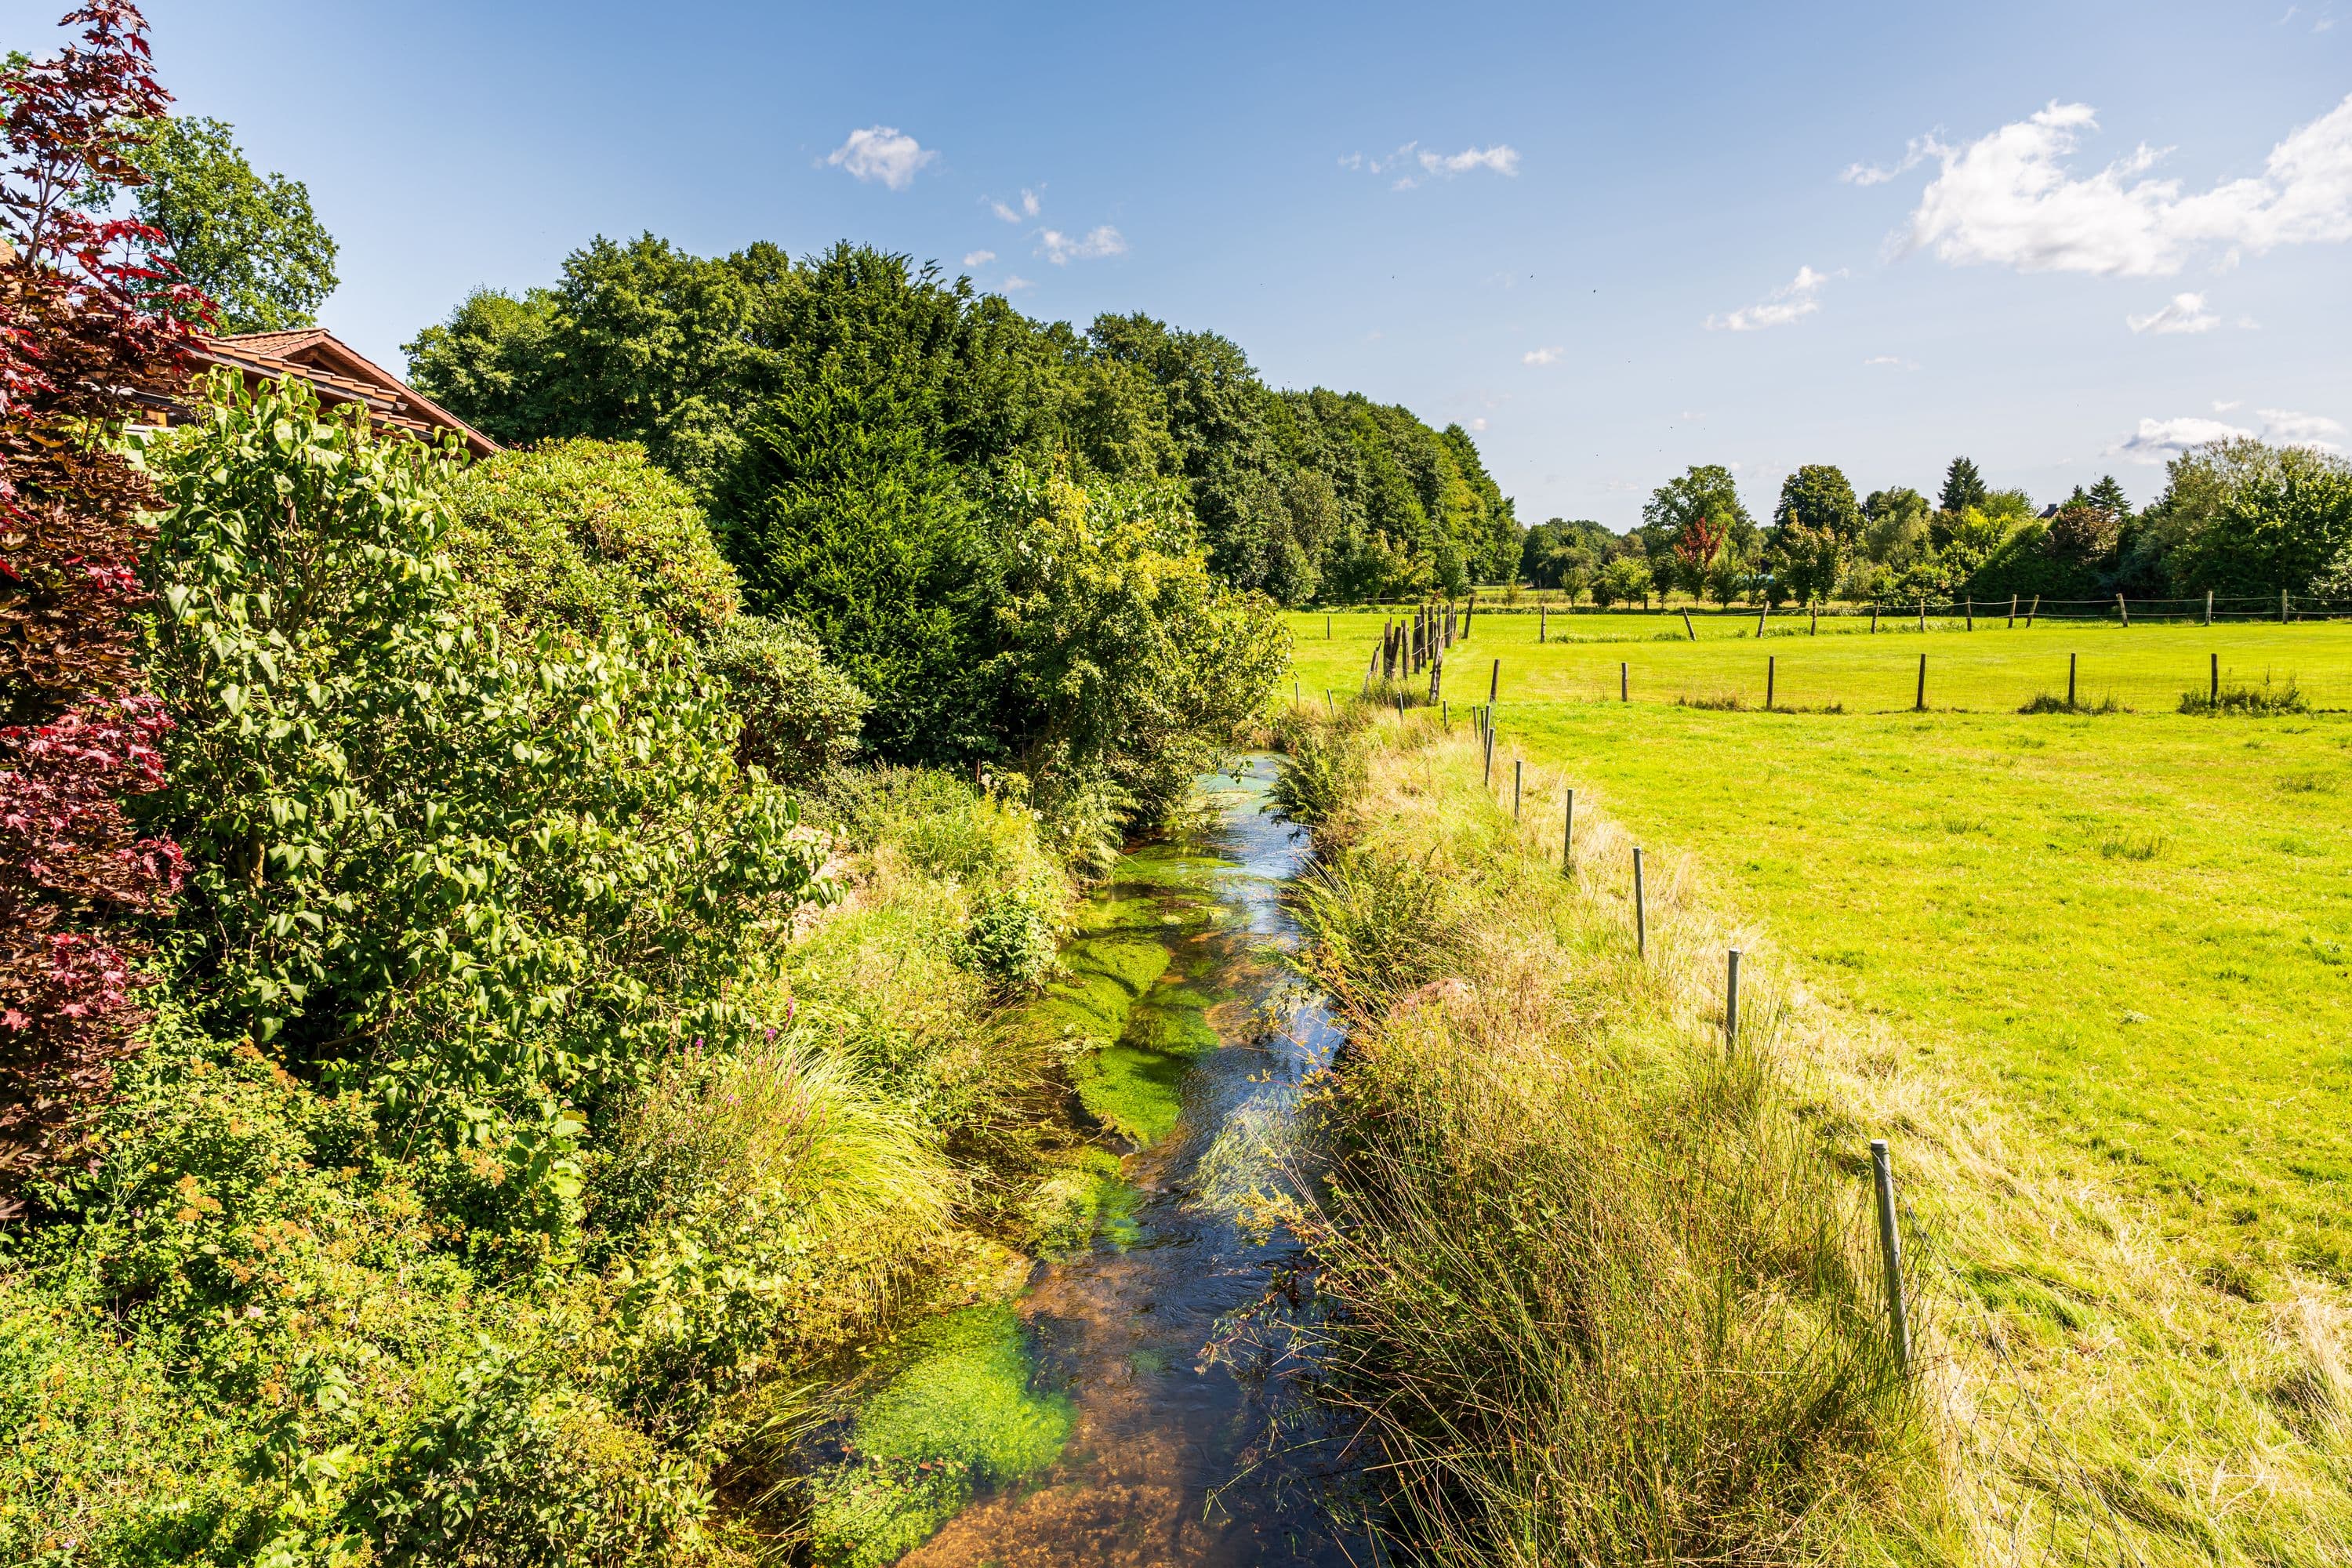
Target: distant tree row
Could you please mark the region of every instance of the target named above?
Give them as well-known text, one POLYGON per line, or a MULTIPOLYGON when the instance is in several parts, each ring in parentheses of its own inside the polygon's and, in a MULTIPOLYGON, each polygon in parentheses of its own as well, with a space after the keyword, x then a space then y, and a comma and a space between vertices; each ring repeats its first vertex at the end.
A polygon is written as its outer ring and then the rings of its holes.
POLYGON ((1289 602, 1462 587, 1508 574, 1519 555, 1519 527, 1465 430, 1434 430, 1406 411, 1352 395, 1270 390, 1237 345, 1214 332, 1178 331, 1143 314, 1099 316, 1087 330, 1026 318, 1004 300, 898 256, 845 243, 800 262, 766 243, 722 258, 696 258, 648 235, 625 245, 601 237, 569 258, 557 281, 520 295, 479 291, 406 347, 416 384, 488 434, 509 445, 578 436, 636 440, 704 499, 751 579, 782 486, 796 506, 822 507, 855 468, 864 487, 898 498, 899 518, 867 520, 887 536, 948 530, 997 473, 1063 464, 1078 480, 1179 479, 1189 495, 1213 568, 1226 583, 1289 602))
POLYGON ((1680 594, 1721 603, 1992 599, 2039 595, 2045 597, 2298 595, 2352 598, 2352 465, 2329 452, 2240 438, 2200 447, 2173 460, 2162 496, 2137 513, 2113 476, 2041 510, 2022 489, 1992 489, 1968 457, 1953 460, 1934 500, 1909 487, 1857 494, 1834 465, 1803 465, 1783 481, 1774 516, 1760 527, 1742 504, 1728 469, 1697 465, 1653 492, 1639 527, 1620 537, 1595 521, 1552 520, 1528 531, 1518 570, 1522 580, 1604 605, 1680 594))

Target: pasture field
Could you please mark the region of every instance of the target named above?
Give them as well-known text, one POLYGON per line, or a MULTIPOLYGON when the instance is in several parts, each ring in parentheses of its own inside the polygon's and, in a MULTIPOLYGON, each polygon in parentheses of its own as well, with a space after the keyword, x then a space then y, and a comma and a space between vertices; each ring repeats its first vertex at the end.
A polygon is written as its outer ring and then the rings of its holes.
MULTIPOLYGON (((1866 633, 1827 620, 1816 638, 1794 617, 1758 646, 1753 621, 1699 620, 1694 644, 1676 616, 1580 616, 1539 647, 1536 616, 1482 614, 1446 672, 1455 726, 1501 660, 1496 784, 1507 796, 1512 759, 1527 760, 1529 812, 1557 816, 1566 784, 1661 855, 1686 851, 1722 899, 1763 928, 1811 988, 1864 1011, 2036 1129, 2079 1176, 2147 1203, 2179 1251, 2221 1287, 2252 1300, 2291 1297, 2297 1274, 2344 1286, 2352 1268, 2352 714, 2194 717, 2175 710, 2220 656, 2225 683, 2294 680, 2318 704, 2352 700, 2352 625, 2055 626, 1866 633), (2122 712, 2020 715, 2017 707, 2063 688, 2071 652, 2085 705, 2114 696, 2122 712), (1801 711, 1759 711, 1767 654, 1778 658, 1776 699, 1801 711), (1910 712, 1920 652, 1929 656, 1929 712, 1910 712), (1616 701, 1619 662, 1628 664, 1633 702, 1616 701), (1681 699, 1743 701, 1745 710, 1678 705, 1681 699)), ((1356 692, 1382 617, 1292 616, 1300 693, 1356 692)))

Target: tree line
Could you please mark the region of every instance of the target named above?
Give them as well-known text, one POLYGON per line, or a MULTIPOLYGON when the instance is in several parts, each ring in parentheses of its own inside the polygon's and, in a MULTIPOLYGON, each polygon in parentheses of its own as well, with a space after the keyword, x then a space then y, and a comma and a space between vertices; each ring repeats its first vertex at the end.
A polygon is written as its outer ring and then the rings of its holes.
POLYGON ((2352 598, 2352 465, 2333 452, 2238 437, 2198 447, 2172 459, 2158 500, 2137 511, 2112 474, 2042 509, 2021 489, 1993 489, 1969 458, 1955 458, 1933 500, 1910 487, 1885 488, 1861 497, 1835 465, 1803 465, 1783 479, 1773 516, 1760 526, 1741 501, 1732 473, 1721 466, 1695 466, 1652 492, 1640 526, 1621 536, 1593 521, 1554 519, 1528 530, 1517 571, 1525 582, 1605 605, 1681 594, 1722 604, 1990 600, 2032 595, 2053 599, 2277 595, 2352 598))

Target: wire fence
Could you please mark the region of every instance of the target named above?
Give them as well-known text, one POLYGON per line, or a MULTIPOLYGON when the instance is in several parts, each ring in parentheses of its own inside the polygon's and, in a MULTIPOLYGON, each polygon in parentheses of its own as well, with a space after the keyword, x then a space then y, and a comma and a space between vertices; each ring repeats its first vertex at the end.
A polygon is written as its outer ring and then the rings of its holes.
POLYGON ((2352 712, 2352 668, 2303 667, 2269 659, 2240 659, 2219 654, 2177 662, 2108 654, 2049 651, 2032 658, 1890 650, 1874 658, 1754 651, 1734 662, 1717 648, 1672 645, 1633 650, 1569 645, 1530 658, 1524 648, 1500 660, 1451 658, 1435 681, 1426 672, 1385 679, 1375 669, 1333 695, 1374 698, 1382 705, 1465 707, 1493 700, 1508 710, 1608 703, 1645 704, 1714 710, 1813 713, 2176 713, 2283 716, 2352 712))
POLYGON ((2065 600, 2027 595, 1995 598, 1892 598, 1872 602, 1838 601, 1819 605, 1709 605, 1697 601, 1622 601, 1609 605, 1571 602, 1560 590, 1504 590, 1510 597, 1476 596, 1455 601, 1397 600, 1318 606, 1302 613, 1410 615, 1433 603, 1473 618, 1496 615, 1578 618, 1595 616, 1689 616, 1703 622, 1754 620, 1762 613, 1775 619, 1874 620, 1890 624, 1908 619, 1983 621, 2014 618, 2021 625, 2045 621, 2100 621, 2126 625, 2136 622, 2180 624, 2274 623, 2352 620, 2352 599, 2284 593, 2168 598, 2116 595, 2065 600))

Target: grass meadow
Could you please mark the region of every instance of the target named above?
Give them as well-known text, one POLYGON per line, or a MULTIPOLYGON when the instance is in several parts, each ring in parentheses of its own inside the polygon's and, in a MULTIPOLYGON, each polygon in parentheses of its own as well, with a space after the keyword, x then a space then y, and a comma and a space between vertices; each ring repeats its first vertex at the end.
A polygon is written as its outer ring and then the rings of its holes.
MULTIPOLYGON (((1524 837, 1532 852, 1556 853, 1563 788, 1596 829, 1579 884, 1622 898, 1633 843, 1651 856, 1653 898, 1707 910, 1707 940, 1741 940, 1762 983, 1796 1000, 1790 1036, 1833 1082, 1816 1112, 1836 1136, 1889 1135, 1925 1234, 1923 1286, 1949 1369, 1939 1394, 1972 1479, 1955 1480, 1974 1552, 2022 1562, 2126 1552, 2149 1561, 2316 1562, 2347 1546, 2352 1396, 2343 1357, 2352 1229, 2352 715, 2324 710, 2352 689, 2352 626, 2051 626, 1864 632, 1853 623, 1776 626, 1759 648, 1752 620, 1701 619, 1690 642, 1677 616, 1580 616, 1539 646, 1534 616, 1482 616, 1447 670, 1447 699, 1482 700, 1501 660, 1494 797, 1508 811, 1514 761, 1527 763, 1524 837), (2258 717, 2180 714, 2180 694, 2202 688, 2218 654, 2225 684, 2294 681, 2322 711, 2258 717), (2083 712, 2018 713, 2063 686, 2073 653, 2083 712), (1928 712, 1912 712, 1920 652, 1929 656, 1928 712), (1764 657, 1777 658, 1775 710, 1762 711, 1764 657), (1634 700, 1616 700, 1621 661, 1634 700)), ((1358 690, 1381 616, 1292 616, 1301 697, 1358 690)))

